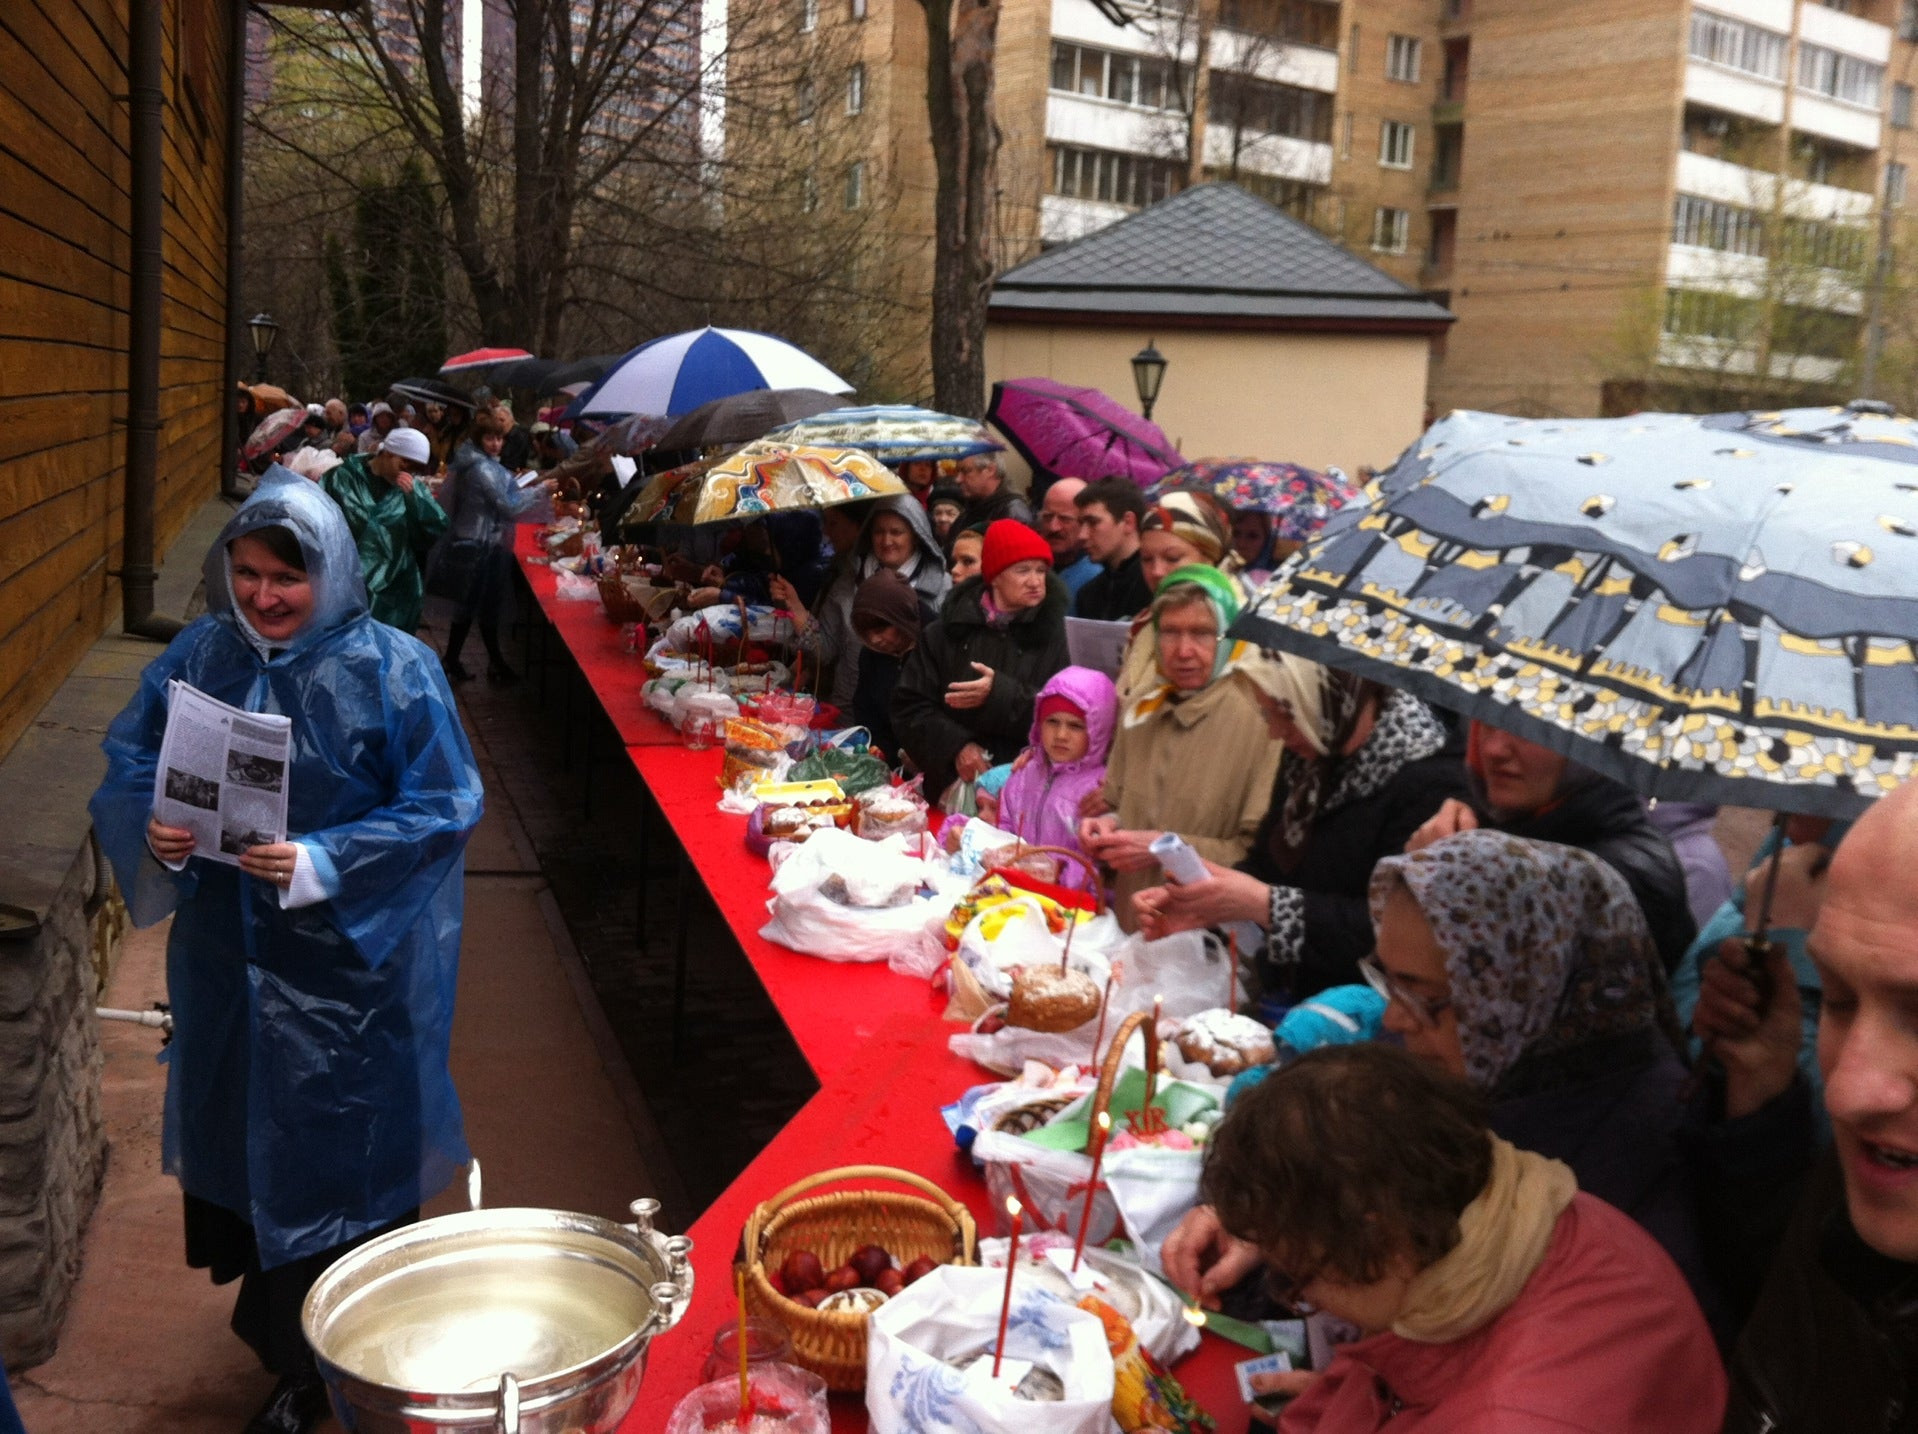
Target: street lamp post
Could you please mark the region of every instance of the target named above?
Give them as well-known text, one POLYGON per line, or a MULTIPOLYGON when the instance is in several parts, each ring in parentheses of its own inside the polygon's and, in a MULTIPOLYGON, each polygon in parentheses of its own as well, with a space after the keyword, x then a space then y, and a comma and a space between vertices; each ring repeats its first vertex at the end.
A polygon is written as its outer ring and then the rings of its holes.
POLYGON ((256 359, 256 382, 265 383, 267 376, 267 363, 280 326, 266 312, 260 312, 248 321, 248 328, 256 359))
POLYGON ((1130 359, 1134 375, 1136 389, 1142 408, 1142 416, 1149 420, 1160 391, 1168 361, 1156 348, 1155 343, 1149 339, 1147 346, 1130 359))

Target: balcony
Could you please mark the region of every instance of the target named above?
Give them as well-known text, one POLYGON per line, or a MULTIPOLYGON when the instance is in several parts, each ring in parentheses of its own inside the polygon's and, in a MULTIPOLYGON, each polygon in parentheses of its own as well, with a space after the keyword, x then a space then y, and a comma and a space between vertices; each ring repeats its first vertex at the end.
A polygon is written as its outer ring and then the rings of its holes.
POLYGON ((1849 147, 1864 150, 1875 150, 1881 145, 1882 119, 1876 110, 1809 92, 1801 88, 1794 94, 1791 121, 1793 130, 1827 139, 1849 147))
MULTIPOLYGON (((1665 333, 1660 336, 1658 359, 1660 365, 1684 369, 1706 370, 1725 375, 1750 376, 1757 372, 1756 356, 1752 351, 1731 341, 1704 336, 1665 333)), ((1829 383, 1835 381, 1844 369, 1844 360, 1806 355, 1791 355, 1774 352, 1770 359, 1768 378, 1809 383, 1829 383)))
POLYGON ((1109 226, 1135 212, 1124 205, 1045 194, 1041 199, 1040 222, 1040 239, 1046 245, 1070 242, 1109 226))
MULTIPOLYGON (((1693 152, 1681 151, 1677 156, 1676 191, 1764 212, 1773 206, 1775 175, 1693 152)), ((1784 199, 1793 216, 1807 219, 1863 221, 1870 216, 1873 206, 1872 193, 1791 179, 1784 199)))
POLYGON ((1337 52, 1298 43, 1284 43, 1234 29, 1222 24, 1212 35, 1210 60, 1212 67, 1254 75, 1259 78, 1334 95, 1338 87, 1339 58, 1337 52))
MULTIPOLYGON (((1330 184, 1332 171, 1332 145, 1326 143, 1243 130, 1238 135, 1237 168, 1258 175, 1322 185, 1330 184)), ((1234 132, 1231 126, 1213 123, 1206 127, 1205 166, 1223 170, 1234 166, 1234 132)))
POLYGON ((1821 4, 1801 2, 1799 41, 1804 44, 1812 44, 1882 65, 1890 60, 1892 33, 1888 27, 1821 4))
POLYGON ((1793 26, 1793 11, 1795 0, 1709 0, 1705 7, 1713 12, 1768 30, 1788 34, 1793 26))
POLYGON ((1687 61, 1684 96, 1687 102, 1770 125, 1780 124, 1784 121, 1786 90, 1782 81, 1768 79, 1706 61, 1691 59, 1687 61))
POLYGON ((1100 98, 1053 91, 1047 95, 1045 138, 1050 142, 1131 153, 1162 154, 1183 150, 1186 121, 1184 113, 1174 110, 1155 111, 1100 98))

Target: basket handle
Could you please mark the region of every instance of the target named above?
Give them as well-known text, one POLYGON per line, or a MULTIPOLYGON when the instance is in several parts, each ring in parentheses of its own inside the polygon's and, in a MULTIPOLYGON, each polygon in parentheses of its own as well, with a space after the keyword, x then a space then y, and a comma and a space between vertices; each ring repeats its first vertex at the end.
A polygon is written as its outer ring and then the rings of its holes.
POLYGON ((1150 1019, 1144 1011, 1134 1011, 1125 1017, 1116 1028, 1102 1065, 1099 1081, 1090 1108, 1090 1118, 1095 1124, 1098 1113, 1109 1109, 1109 1102, 1120 1072, 1123 1054, 1131 1035, 1150 1019))
MULTIPOLYGON (((1079 893, 1093 900, 1095 916, 1104 914, 1107 909, 1103 882, 1099 879, 1096 865, 1083 853, 1077 850, 1054 845, 1037 845, 1020 842, 1015 846, 1012 857, 1000 859, 999 855, 1005 848, 995 848, 992 853, 994 867, 1015 870, 1012 864, 1025 855, 1035 853, 1060 857, 1077 868, 1080 874, 1079 893)), ((1053 884, 1064 889, 1072 889, 1062 880, 1053 884)), ((1019 873, 1035 880, 1026 873, 1019 873)))
POLYGON ((955 1219, 961 1230, 967 1258, 972 1258, 974 1223, 969 1210, 940 1187, 924 1177, 899 1168, 875 1165, 857 1165, 816 1172, 795 1182, 755 1207, 743 1232, 744 1247, 748 1259, 757 1259, 760 1241, 760 1212, 775 1213, 791 1201, 821 1186, 856 1180, 884 1180, 908 1186, 931 1199, 955 1219))

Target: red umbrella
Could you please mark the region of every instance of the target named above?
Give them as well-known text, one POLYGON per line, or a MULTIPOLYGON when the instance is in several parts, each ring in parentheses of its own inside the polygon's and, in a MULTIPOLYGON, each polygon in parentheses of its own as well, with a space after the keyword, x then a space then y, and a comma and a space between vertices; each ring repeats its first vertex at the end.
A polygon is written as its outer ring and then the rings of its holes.
POLYGON ((1186 462, 1160 429, 1097 389, 1070 386, 1041 377, 995 382, 987 415, 1035 469, 1090 480, 1123 476, 1143 486, 1186 462))
POLYGON ((441 375, 485 368, 505 362, 535 357, 528 351, 520 348, 498 347, 494 348, 482 348, 451 357, 444 362, 439 371, 441 375))

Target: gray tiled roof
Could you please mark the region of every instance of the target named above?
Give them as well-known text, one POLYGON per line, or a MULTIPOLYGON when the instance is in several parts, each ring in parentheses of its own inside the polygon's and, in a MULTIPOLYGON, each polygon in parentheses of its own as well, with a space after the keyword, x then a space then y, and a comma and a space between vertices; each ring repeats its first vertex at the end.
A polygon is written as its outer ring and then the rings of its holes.
POLYGON ((1443 322, 1451 317, 1446 310, 1281 211, 1232 184, 1221 182, 1198 185, 1084 238, 1064 244, 1002 274, 995 284, 990 308, 1309 319, 1321 322, 1354 319, 1443 322))

